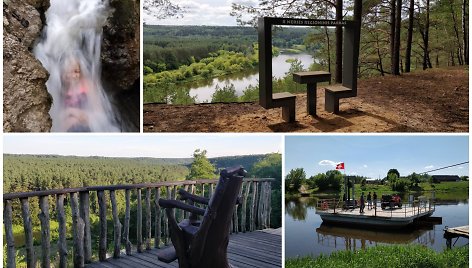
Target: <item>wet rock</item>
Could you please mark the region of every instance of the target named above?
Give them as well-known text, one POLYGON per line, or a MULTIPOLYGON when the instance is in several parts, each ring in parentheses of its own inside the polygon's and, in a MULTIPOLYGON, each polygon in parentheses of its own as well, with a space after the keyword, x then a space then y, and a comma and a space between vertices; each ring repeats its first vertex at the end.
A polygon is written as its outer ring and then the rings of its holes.
POLYGON ((32 48, 35 40, 40 34, 42 27, 42 23, 40 18, 40 14, 36 8, 19 0, 11 0, 7 2, 9 3, 4 3, 3 7, 4 21, 4 30, 12 35, 23 45, 30 50, 32 48))
POLYGON ((4 1, 3 10, 4 17, 3 22, 4 31, 3 36, 3 93, 4 103, 3 126, 5 132, 42 132, 49 131, 51 127, 51 120, 49 114, 50 107, 52 101, 47 91, 45 84, 48 78, 48 74, 39 62, 35 58, 31 50, 34 44, 35 39, 39 36, 42 28, 42 23, 40 17, 40 13, 32 6, 20 0, 4 1))
POLYGON ((125 131, 139 131, 140 111, 140 89, 139 85, 140 67, 139 61, 140 55, 140 5, 138 0, 111 0, 110 5, 114 10, 112 14, 108 19, 107 24, 104 29, 101 57, 102 59, 102 78, 106 89, 111 96, 112 103, 120 114, 121 128, 125 131))
POLYGON ((107 24, 104 28, 103 42, 102 47, 102 64, 103 72, 102 76, 105 81, 116 90, 131 90, 137 79, 139 79, 140 72, 139 65, 140 39, 139 9, 140 9, 139 1, 135 0, 111 0, 110 5, 114 10, 113 14, 109 18, 107 24))
POLYGON ((5 132, 45 132, 50 130, 51 126, 51 120, 48 112, 49 112, 52 101, 47 91, 45 84, 48 78, 48 74, 27 48, 19 42, 15 36, 4 31, 3 42, 4 47, 3 54, 4 58, 3 81, 3 106, 4 110, 3 119, 3 127, 5 132))

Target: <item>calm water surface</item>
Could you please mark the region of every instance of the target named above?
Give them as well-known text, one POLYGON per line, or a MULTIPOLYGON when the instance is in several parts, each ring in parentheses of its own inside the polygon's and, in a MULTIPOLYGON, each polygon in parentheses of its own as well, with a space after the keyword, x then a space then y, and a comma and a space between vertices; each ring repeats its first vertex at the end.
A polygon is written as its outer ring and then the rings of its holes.
MULTIPOLYGON (((228 84, 234 84, 236 92, 238 96, 242 95, 244 90, 250 85, 258 85, 259 75, 258 70, 254 70, 249 72, 244 72, 240 74, 231 75, 223 77, 214 78, 210 80, 184 85, 185 87, 190 89, 190 96, 197 98, 197 102, 211 102, 211 96, 214 92, 217 85, 221 88, 228 84)), ((280 78, 285 76, 285 73, 290 69, 290 63, 286 62, 289 59, 297 59, 301 61, 304 69, 308 69, 313 62, 313 58, 310 54, 281 54, 272 59, 273 77, 280 78)))
MULTIPOLYGON (((433 216, 442 217, 442 224, 429 227, 418 228, 405 231, 384 232, 372 230, 366 230, 334 226, 323 224, 319 215, 315 214, 315 210, 316 198, 308 197, 304 198, 285 199, 285 255, 287 258, 308 255, 317 256, 321 254, 329 254, 335 251, 348 249, 357 250, 372 246, 383 244, 400 244, 415 243, 425 245, 437 251, 442 251, 446 246, 446 241, 443 237, 443 229, 447 226, 452 227, 468 225, 469 207, 467 198, 452 200, 438 200, 433 216)), ((454 247, 468 244, 468 240, 464 238, 459 238, 454 247)))

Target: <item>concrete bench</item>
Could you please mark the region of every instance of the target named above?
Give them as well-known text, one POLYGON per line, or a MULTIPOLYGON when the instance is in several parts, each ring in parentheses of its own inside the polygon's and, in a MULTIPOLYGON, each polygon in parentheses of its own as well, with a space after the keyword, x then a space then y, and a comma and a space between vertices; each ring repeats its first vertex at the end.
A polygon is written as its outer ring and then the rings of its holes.
POLYGON ((325 110, 329 112, 331 112, 337 114, 339 113, 339 99, 344 98, 354 97, 357 95, 355 91, 342 85, 332 85, 334 86, 329 86, 325 88, 325 110))
POLYGON ((316 104, 317 96, 316 92, 317 88, 317 82, 329 82, 331 79, 331 75, 329 72, 321 71, 309 71, 307 72, 301 72, 293 73, 293 81, 302 84, 307 84, 307 113, 311 115, 316 116, 316 104))
POLYGON ((284 121, 289 122, 294 122, 296 117, 295 115, 296 113, 295 106, 296 108, 296 96, 290 93, 286 92, 281 92, 283 93, 278 93, 272 94, 272 106, 275 107, 282 107, 282 116, 284 121))

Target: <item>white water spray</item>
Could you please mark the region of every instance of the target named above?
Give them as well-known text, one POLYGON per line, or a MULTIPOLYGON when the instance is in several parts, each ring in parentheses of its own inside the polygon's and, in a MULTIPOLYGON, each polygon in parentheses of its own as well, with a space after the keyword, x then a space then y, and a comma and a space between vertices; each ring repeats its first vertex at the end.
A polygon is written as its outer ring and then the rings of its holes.
POLYGON ((111 11, 107 0, 50 0, 50 7, 46 13, 46 25, 43 31, 43 37, 34 50, 35 55, 49 73, 50 77, 46 84, 47 88, 53 99, 50 115, 52 119, 52 131, 67 132, 116 132, 120 131, 116 123, 116 116, 113 112, 110 102, 105 94, 101 81, 101 65, 100 56, 103 27, 111 11))

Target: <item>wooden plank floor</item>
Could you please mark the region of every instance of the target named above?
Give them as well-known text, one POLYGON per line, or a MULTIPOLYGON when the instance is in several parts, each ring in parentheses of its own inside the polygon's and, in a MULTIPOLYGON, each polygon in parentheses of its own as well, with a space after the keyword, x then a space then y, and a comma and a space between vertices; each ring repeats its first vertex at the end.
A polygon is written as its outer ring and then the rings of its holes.
MULTIPOLYGON (((281 257, 281 228, 276 229, 270 229, 252 232, 233 234, 230 236, 230 240, 228 248, 228 258, 231 265, 238 267, 281 267, 282 262, 281 257)), ((110 258, 103 262, 96 262, 85 266, 95 268, 101 267, 110 268, 125 268, 138 267, 143 268, 150 267, 178 267, 177 261, 167 264, 159 261, 157 257, 157 251, 160 249, 147 250, 142 253, 134 253, 130 256, 124 255, 118 259, 110 258)))
POLYGON ((458 236, 467 237, 468 239, 469 235, 469 226, 467 225, 468 226, 452 227, 448 228, 444 231, 447 233, 453 236, 458 236))

